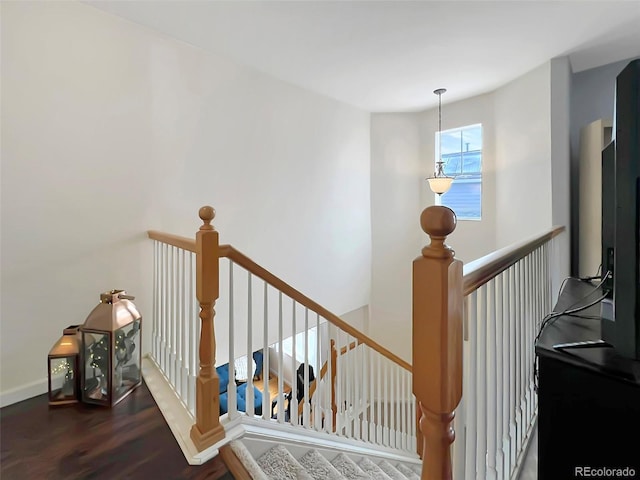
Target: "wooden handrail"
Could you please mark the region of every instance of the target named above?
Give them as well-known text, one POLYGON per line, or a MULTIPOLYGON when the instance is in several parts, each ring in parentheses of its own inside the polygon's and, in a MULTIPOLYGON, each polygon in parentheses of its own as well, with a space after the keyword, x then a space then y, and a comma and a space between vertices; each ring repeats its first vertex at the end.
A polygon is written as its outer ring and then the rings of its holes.
POLYGON ((150 230, 147 232, 149 239, 155 240, 195 253, 197 253, 196 244, 195 239, 180 236, 161 232, 152 230, 150 230))
POLYGON ((228 258, 251 273, 269 284, 291 298, 298 303, 321 316, 331 323, 357 339, 359 343, 365 344, 380 354, 407 370, 411 372, 412 368, 410 364, 380 345, 372 339, 339 318, 339 317, 306 296, 270 272, 230 245, 220 245, 218 256, 228 258))
POLYGON ((463 296, 468 295, 491 280, 529 254, 565 230, 565 226, 556 226, 547 232, 524 241, 502 248, 463 266, 463 296))

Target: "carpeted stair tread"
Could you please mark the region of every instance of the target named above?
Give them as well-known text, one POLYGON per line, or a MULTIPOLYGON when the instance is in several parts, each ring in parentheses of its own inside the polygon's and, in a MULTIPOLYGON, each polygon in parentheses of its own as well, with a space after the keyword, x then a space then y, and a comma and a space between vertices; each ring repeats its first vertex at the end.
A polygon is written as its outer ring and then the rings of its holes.
POLYGON ((397 464, 395 468, 407 478, 407 479, 412 480, 420 480, 420 476, 415 473, 412 469, 403 464, 397 464))
POLYGON ((316 480, 344 480, 344 477, 321 453, 314 449, 309 451, 298 460, 299 462, 311 476, 316 480))
POLYGON ((381 468, 368 458, 364 457, 357 465, 373 480, 392 480, 381 468))
POLYGON ((303 467, 284 446, 279 445, 272 448, 266 452, 257 459, 257 463, 265 474, 272 480, 315 480, 306 471, 303 467))
POLYGON ((335 457, 331 460, 331 464, 348 480, 370 480, 370 477, 352 460, 344 454, 340 453, 335 457))
POLYGON ((244 444, 241 441, 235 440, 229 444, 233 451, 250 475, 253 480, 269 480, 267 476, 263 472, 261 468, 244 444))
POLYGON ((407 477, 404 475, 386 460, 382 460, 378 465, 392 480, 407 480, 407 477))

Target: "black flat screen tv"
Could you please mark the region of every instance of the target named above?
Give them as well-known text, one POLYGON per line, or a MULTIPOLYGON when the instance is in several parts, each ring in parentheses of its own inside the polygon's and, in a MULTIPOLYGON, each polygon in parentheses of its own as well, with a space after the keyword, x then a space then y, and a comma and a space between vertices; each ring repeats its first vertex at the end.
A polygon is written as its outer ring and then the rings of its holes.
POLYGON ((639 250, 640 228, 640 58, 628 64, 616 78, 614 123, 612 141, 602 152, 602 262, 603 288, 611 292, 602 303, 602 339, 613 347, 617 353, 624 357, 640 360, 640 259, 639 250))

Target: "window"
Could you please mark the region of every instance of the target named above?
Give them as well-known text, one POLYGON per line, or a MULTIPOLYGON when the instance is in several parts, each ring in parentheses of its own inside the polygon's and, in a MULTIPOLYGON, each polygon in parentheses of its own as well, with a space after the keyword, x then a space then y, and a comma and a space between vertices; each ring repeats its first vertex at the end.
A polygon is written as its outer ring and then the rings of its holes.
POLYGON ((442 145, 442 160, 444 164, 444 173, 449 176, 454 176, 455 179, 449 191, 441 196, 436 195, 436 204, 447 206, 453 210, 459 220, 481 220, 482 192, 482 124, 477 124, 443 131, 436 135, 436 158, 438 154, 438 142, 441 137, 442 145))

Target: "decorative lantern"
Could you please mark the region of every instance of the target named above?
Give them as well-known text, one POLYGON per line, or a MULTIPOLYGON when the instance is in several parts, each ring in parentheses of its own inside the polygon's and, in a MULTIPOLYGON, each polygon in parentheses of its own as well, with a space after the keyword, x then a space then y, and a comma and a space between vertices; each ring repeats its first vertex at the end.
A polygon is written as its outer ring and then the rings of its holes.
POLYGON ((79 356, 80 352, 79 329, 78 325, 70 326, 63 330, 63 335, 50 350, 48 357, 48 381, 49 405, 60 405, 73 403, 77 403, 79 398, 79 356))
POLYGON ((82 336, 83 368, 81 387, 83 402, 114 406, 141 383, 141 317, 132 301, 135 297, 127 295, 123 290, 113 290, 100 295, 100 302, 89 315, 80 330, 82 336))

